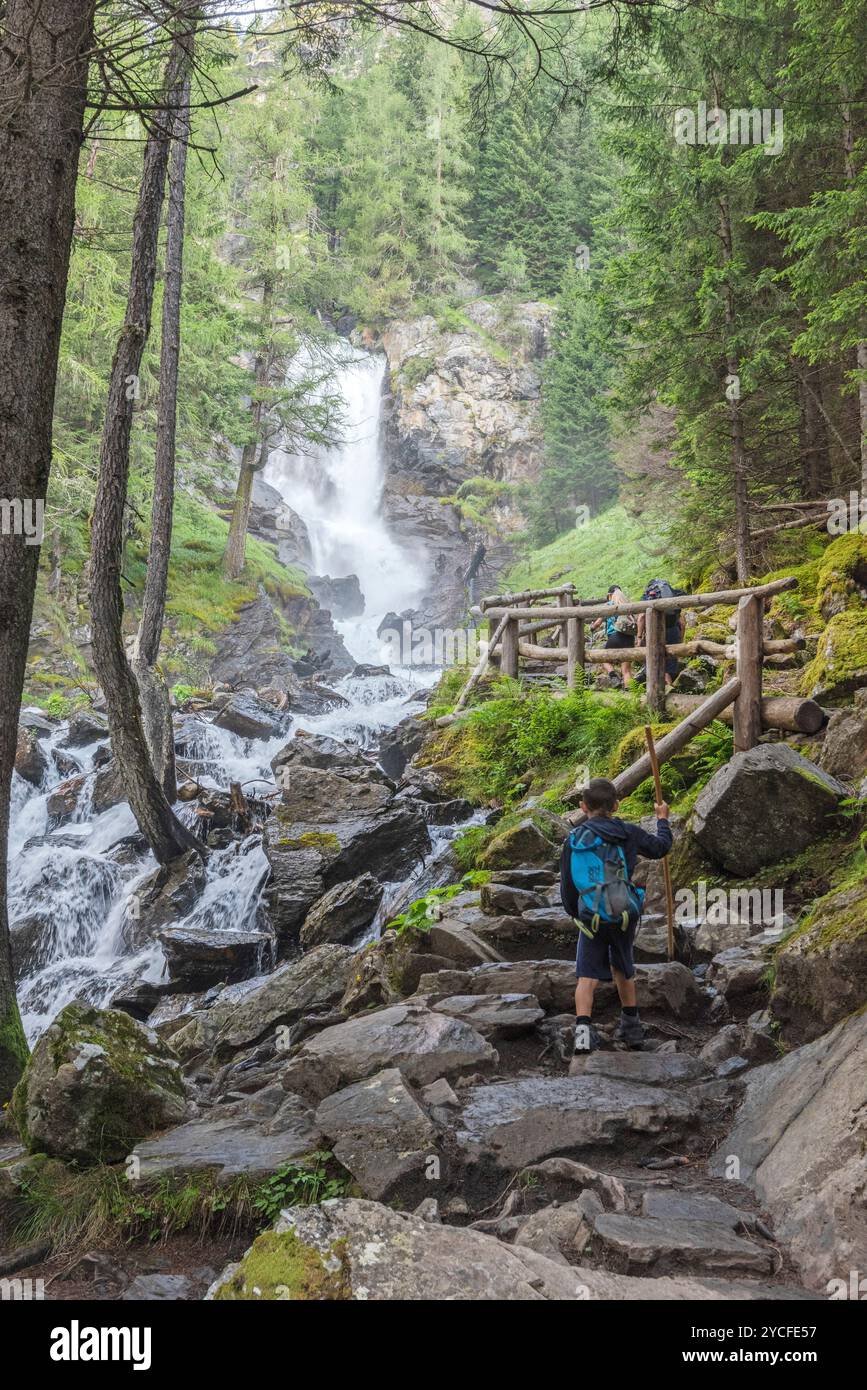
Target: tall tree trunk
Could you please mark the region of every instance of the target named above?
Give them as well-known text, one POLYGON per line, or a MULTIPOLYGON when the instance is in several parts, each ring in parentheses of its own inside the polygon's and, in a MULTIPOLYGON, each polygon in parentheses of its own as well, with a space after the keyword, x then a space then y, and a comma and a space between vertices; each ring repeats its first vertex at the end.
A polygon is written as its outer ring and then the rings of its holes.
POLYGON ((256 391, 251 408, 254 437, 243 449, 235 500, 223 560, 223 569, 228 578, 237 579, 244 570, 246 551, 246 538, 250 512, 254 477, 267 460, 267 447, 262 439, 266 412, 263 394, 270 382, 271 366, 271 319, 273 300, 273 286, 267 283, 264 289, 261 310, 261 339, 254 366, 254 376, 256 391))
POLYGON ((830 464, 828 448, 828 433, 823 411, 821 374, 819 369, 796 363, 800 411, 799 426, 802 489, 805 499, 819 498, 830 481, 830 464))
POLYGON ((185 185, 187 149, 190 128, 189 107, 190 78, 188 73, 181 92, 183 106, 176 116, 169 180, 158 414, 156 436, 150 544, 141 617, 131 665, 139 687, 145 734, 155 770, 167 800, 173 804, 177 796, 174 742, 169 690, 157 664, 165 613, 171 545, 175 475, 176 429, 185 217, 185 185))
MULTIPOLYGON (((856 364, 859 375, 858 396, 860 438, 861 496, 867 498, 867 315, 861 314, 859 326, 860 339, 856 347, 856 364)), ((843 126, 843 148, 845 175, 850 186, 854 186, 857 176, 854 155, 856 141, 848 91, 844 89, 843 126)))
MULTIPOLYGON (((75 0, 45 0, 35 9, 31 0, 9 0, 4 9, 0 64, 0 491, 3 497, 41 502, 46 496, 52 449, 52 419, 60 337, 74 218, 75 186, 83 128, 87 75, 87 55, 92 45, 94 4, 75 0)), ((16 1000, 8 926, 7 857, 11 783, 39 552, 20 535, 0 533, 0 895, 0 1102, 7 1100, 26 1060, 27 1050, 16 1000)))
POLYGON ((94 663, 106 701, 112 747, 136 821, 160 863, 168 862, 191 848, 201 852, 201 842, 177 819, 155 773, 143 726, 138 687, 124 649, 121 575, 129 466, 129 447, 135 392, 143 351, 149 333, 153 301, 160 222, 171 139, 171 109, 179 106, 188 67, 189 28, 185 26, 172 44, 163 87, 166 109, 159 113, 146 142, 140 192, 134 221, 131 277, 125 318, 113 359, 100 454, 100 467, 91 530, 91 603, 94 663))

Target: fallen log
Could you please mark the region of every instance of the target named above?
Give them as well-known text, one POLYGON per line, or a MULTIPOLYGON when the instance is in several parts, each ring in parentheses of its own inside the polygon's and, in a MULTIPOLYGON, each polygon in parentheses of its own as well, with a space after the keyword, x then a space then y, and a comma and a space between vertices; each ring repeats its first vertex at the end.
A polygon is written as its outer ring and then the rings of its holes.
POLYGON ((496 647, 502 636, 509 618, 504 616, 499 622, 477 664, 466 683, 451 714, 439 718, 436 722, 438 726, 442 727, 448 725, 461 713, 472 690, 484 674, 496 647))
MULTIPOLYGON (((741 690, 740 678, 734 677, 710 696, 705 698, 683 721, 661 739, 656 746, 656 755, 661 765, 686 746, 696 734, 720 716, 721 712, 731 706, 741 690)), ((636 789, 652 772, 650 753, 646 753, 612 780, 620 800, 636 789)), ((578 805, 580 789, 576 787, 564 797, 567 804, 578 805)), ((582 817, 569 817, 573 824, 577 824, 582 817)))
MULTIPOLYGON (((817 733, 826 719, 825 711, 816 701, 795 696, 762 697, 761 709, 763 729, 772 729, 809 734, 817 733)), ((699 695, 668 693, 665 706, 676 716, 686 716, 701 705, 704 697, 699 695)), ((717 717, 727 724, 732 725, 733 713, 731 708, 727 708, 717 717)))

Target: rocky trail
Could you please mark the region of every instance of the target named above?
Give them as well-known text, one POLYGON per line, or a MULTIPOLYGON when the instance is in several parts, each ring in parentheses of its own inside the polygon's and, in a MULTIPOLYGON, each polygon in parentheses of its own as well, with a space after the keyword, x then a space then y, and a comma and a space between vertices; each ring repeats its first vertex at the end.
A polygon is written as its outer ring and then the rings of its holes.
POLYGON ((90 980, 40 1037, 12 1108, 24 1148, 7 1125, 0 1171, 0 1215, 18 1234, 29 1191, 62 1163, 116 1173, 127 1198, 146 1210, 155 1191, 207 1194, 212 1215, 196 1237, 153 1211, 158 1246, 62 1243, 50 1253, 31 1241, 29 1276, 45 1278, 54 1297, 203 1298, 280 1298, 422 1298, 806 1299, 820 1297, 862 1238, 858 1222, 840 1216, 864 1181, 851 1110, 852 1076, 863 1065, 867 1028, 863 1013, 845 1017, 829 1032, 782 1057, 766 998, 769 954, 788 929, 784 919, 690 921, 679 934, 679 961, 668 962, 657 865, 648 875, 648 912, 637 940, 638 999, 648 1038, 641 1051, 627 1051, 611 1037, 619 1013, 613 986, 599 987, 596 1011, 605 1046, 589 1058, 573 1061, 575 927, 560 907, 555 865, 564 825, 556 816, 528 816, 492 843, 491 869, 448 898, 433 897, 422 925, 383 929, 412 900, 460 876, 448 853, 448 837, 473 811, 451 797, 436 773, 412 760, 423 742, 413 715, 385 733, 376 749, 293 725, 253 692, 226 696, 213 722, 233 728, 246 756, 271 769, 275 790, 241 827, 221 793, 191 780, 186 793, 215 852, 205 873, 196 857, 134 879, 119 932, 138 967, 111 990, 90 980), (233 918, 213 887, 227 876, 219 857, 262 860, 246 887, 248 910, 233 918), (319 1204, 298 1201, 297 1174, 312 1165, 319 1204))

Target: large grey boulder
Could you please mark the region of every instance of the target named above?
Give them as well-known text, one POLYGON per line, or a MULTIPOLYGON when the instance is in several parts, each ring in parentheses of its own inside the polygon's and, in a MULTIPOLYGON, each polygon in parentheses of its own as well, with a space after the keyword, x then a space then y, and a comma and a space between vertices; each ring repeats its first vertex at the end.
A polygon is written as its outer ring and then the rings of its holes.
POLYGON ((464 1021, 409 1003, 357 1016, 327 1028, 303 1042, 282 1073, 283 1087, 317 1101, 348 1085, 390 1066, 400 1068, 406 1080, 417 1086, 426 1085, 441 1077, 449 1078, 495 1066, 498 1054, 477 1031, 464 1021))
POLYGON ((26 781, 37 788, 40 784, 48 766, 47 758, 38 741, 36 732, 21 725, 18 729, 14 765, 15 771, 26 781))
POLYGON ((808 918, 777 951, 775 957, 776 970, 771 1005, 775 1018, 782 1023, 786 1040, 790 1042, 810 1041, 863 1005, 867 997, 867 885, 863 881, 833 891, 815 902, 808 918))
POLYGON ((848 783, 858 783, 867 771, 867 688, 855 692, 853 705, 833 712, 827 726, 819 760, 822 768, 830 775, 848 783))
POLYGON ((136 1182, 146 1183, 157 1178, 178 1181, 190 1175, 208 1173, 222 1184, 242 1175, 253 1181, 263 1180, 277 1171, 287 1162, 320 1150, 323 1136, 316 1126, 312 1110, 297 1096, 287 1094, 278 1086, 272 1086, 244 1100, 218 1106, 201 1117, 170 1129, 154 1138, 137 1144, 132 1155, 138 1162, 130 1171, 136 1182))
POLYGON ((318 1205, 285 1209, 273 1228, 258 1237, 239 1263, 229 1265, 208 1291, 207 1300, 374 1301, 420 1301, 673 1300, 748 1301, 773 1297, 799 1297, 798 1291, 769 1288, 758 1283, 681 1277, 640 1279, 577 1266, 571 1269, 528 1248, 508 1245, 486 1233, 425 1220, 422 1215, 401 1213, 372 1201, 338 1198, 318 1205))
POLYGON ((573 962, 558 960, 498 962, 480 965, 470 969, 432 972, 421 976, 418 986, 418 994, 435 999, 460 994, 532 994, 546 1012, 560 1013, 574 1007, 575 982, 575 968, 573 962))
POLYGON ((457 1127, 457 1141, 470 1159, 491 1163, 509 1172, 569 1150, 606 1146, 626 1140, 632 1135, 677 1134, 695 1117, 696 1103, 685 1094, 627 1081, 587 1075, 520 1079, 471 1087, 457 1127))
POLYGON ((278 785, 282 788, 284 804, 295 820, 312 824, 329 823, 345 819, 353 819, 383 809, 393 797, 393 791, 376 769, 365 767, 337 771, 289 763, 279 766, 275 773, 278 785))
POLYGON ((236 985, 224 990, 207 1015, 208 1034, 216 1051, 223 1054, 245 1047, 294 1024, 305 1014, 324 1009, 338 1001, 346 988, 354 963, 354 954, 343 945, 323 944, 304 954, 301 958, 287 962, 263 980, 236 985))
POLYGON ((363 767, 367 765, 359 745, 345 743, 326 735, 315 735, 299 730, 271 761, 272 769, 277 776, 286 767, 305 767, 331 771, 363 767))
POLYGON ((736 754, 709 782, 697 799, 690 830, 702 849, 726 871, 739 876, 749 875, 765 865, 788 859, 840 826, 839 803, 848 794, 842 784, 786 744, 761 744, 748 751, 736 754))
POLYGON ((278 833, 269 835, 265 845, 265 852, 270 868, 270 878, 266 892, 269 920, 279 940, 284 943, 296 936, 310 909, 325 891, 324 872, 326 861, 316 843, 302 844, 278 833))
POLYGON ((337 1159, 354 1177, 364 1195, 375 1200, 386 1200, 399 1188, 411 1187, 422 1194, 426 1180, 426 1163, 437 1149, 437 1131, 425 1111, 414 1097, 397 1068, 388 1068, 323 1100, 316 1112, 316 1124, 326 1137, 337 1159))
POLYGON ((719 1175, 735 1174, 752 1188, 774 1219, 777 1239, 786 1244, 808 1287, 825 1293, 830 1279, 848 1280, 850 1269, 867 1270, 867 1211, 864 1204, 865 1179, 864 1156, 867 1108, 867 1014, 862 1010, 822 1037, 751 1073, 746 1083, 745 1096, 732 1128, 711 1158, 711 1171, 719 1175))
POLYGON ((277 714, 273 708, 249 694, 236 694, 222 708, 213 720, 214 726, 228 731, 244 739, 255 740, 264 740, 276 737, 285 726, 285 721, 277 714))
POLYGON ((493 1039, 507 1039, 516 1037, 532 1030, 544 1017, 544 1012, 532 994, 507 994, 503 995, 468 995, 451 996, 435 1004, 434 1010, 466 1021, 486 1038, 493 1039))
POLYGON ((323 895, 308 912, 300 932, 301 945, 306 948, 323 942, 350 942, 372 923, 382 898, 384 890, 382 885, 371 873, 366 873, 346 883, 337 884, 323 895))
POLYGON ((64 1008, 38 1041, 13 1096, 11 1110, 21 1138, 31 1152, 42 1152, 79 1163, 116 1162, 126 1157, 137 1139, 182 1120, 187 1110, 187 1093, 177 1057, 157 1036, 125 1013, 112 1010, 101 1010, 76 1001, 64 1008))
POLYGON ((595 1238, 608 1253, 620 1257, 627 1267, 650 1266, 667 1260, 708 1272, 729 1271, 747 1273, 772 1274, 776 1267, 776 1248, 740 1237, 722 1223, 668 1216, 664 1219, 636 1216, 624 1213, 603 1213, 594 1220, 595 1238))
POLYGON ((277 808, 275 829, 269 835, 271 846, 268 851, 278 898, 287 904, 280 914, 288 912, 294 897, 292 883, 293 860, 281 862, 278 856, 305 850, 318 855, 317 868, 325 889, 368 871, 391 882, 409 874, 431 851, 431 839, 426 823, 414 804, 400 799, 393 799, 378 809, 342 818, 335 812, 331 821, 304 821, 295 817, 294 809, 284 803, 277 808))
POLYGON ((221 982, 233 982, 261 974, 273 965, 275 940, 266 932, 223 930, 201 926, 187 927, 168 927, 156 934, 165 955, 169 981, 180 989, 195 992, 221 982))

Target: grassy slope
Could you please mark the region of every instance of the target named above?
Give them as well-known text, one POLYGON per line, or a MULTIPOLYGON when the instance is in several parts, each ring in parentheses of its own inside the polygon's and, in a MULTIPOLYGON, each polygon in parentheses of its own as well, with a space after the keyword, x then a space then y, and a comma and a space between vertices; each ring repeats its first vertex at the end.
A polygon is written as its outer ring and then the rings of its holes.
POLYGON ((528 552, 505 577, 502 587, 517 591, 527 588, 546 587, 560 579, 575 583, 579 596, 591 598, 604 597, 610 584, 618 583, 630 597, 638 598, 649 580, 659 574, 668 578, 664 553, 664 540, 659 522, 645 516, 642 521, 630 516, 621 505, 616 505, 583 526, 560 537, 544 548, 528 552))

